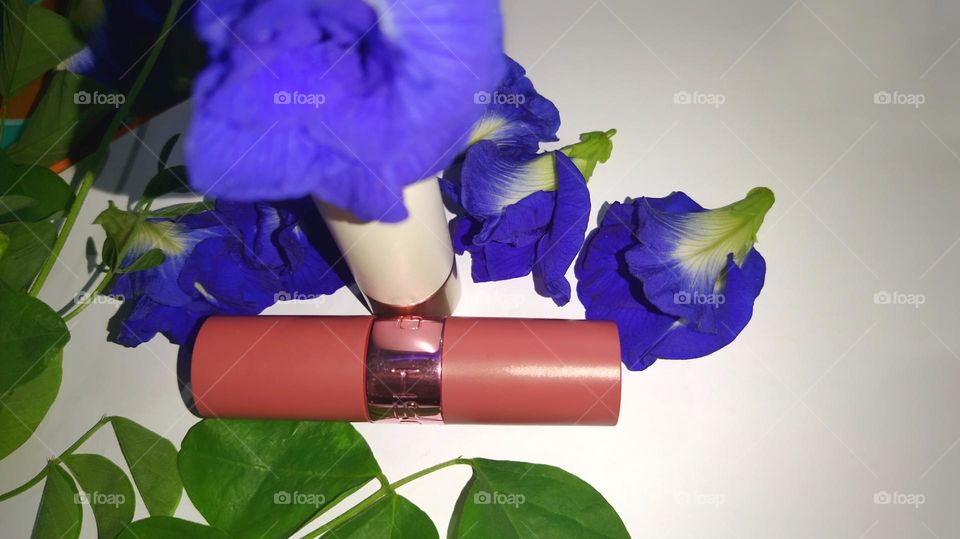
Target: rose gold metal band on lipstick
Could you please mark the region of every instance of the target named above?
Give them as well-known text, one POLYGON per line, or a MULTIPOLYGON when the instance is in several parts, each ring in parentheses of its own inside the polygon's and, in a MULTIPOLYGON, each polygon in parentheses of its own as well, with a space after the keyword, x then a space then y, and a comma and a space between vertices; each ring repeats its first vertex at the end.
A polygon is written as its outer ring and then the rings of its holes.
POLYGON ((408 316, 381 318, 373 322, 367 348, 365 383, 368 416, 370 421, 407 423, 442 422, 441 403, 441 353, 443 320, 408 316))

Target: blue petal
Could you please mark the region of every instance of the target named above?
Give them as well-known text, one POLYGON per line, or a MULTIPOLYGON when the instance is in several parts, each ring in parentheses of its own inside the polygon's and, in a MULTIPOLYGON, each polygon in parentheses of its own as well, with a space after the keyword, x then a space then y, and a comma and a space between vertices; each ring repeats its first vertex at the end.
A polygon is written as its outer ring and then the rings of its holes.
POLYGON ((475 282, 484 282, 505 280, 524 276, 530 273, 534 262, 535 254, 535 245, 524 245, 518 246, 499 243, 490 243, 483 246, 472 246, 467 248, 472 257, 471 275, 475 282))
POLYGON ((474 127, 470 143, 485 140, 494 141, 500 148, 520 156, 528 155, 537 153, 541 142, 558 141, 556 134, 560 124, 559 112, 552 102, 538 93, 530 80, 526 77, 524 68, 507 56, 507 76, 493 94, 479 94, 489 102, 481 118, 474 127))
POLYGON ((681 215, 702 212, 703 208, 680 192, 661 199, 641 199, 625 204, 614 203, 606 209, 599 227, 588 238, 576 266, 578 296, 585 307, 587 319, 604 319, 616 321, 620 333, 623 362, 632 370, 643 370, 658 358, 687 359, 707 355, 730 343, 750 321, 754 301, 762 288, 766 264, 761 255, 751 248, 739 267, 729 255, 723 272, 722 303, 710 306, 708 324, 681 316, 670 287, 684 280, 677 278, 679 271, 665 255, 657 261, 656 254, 669 253, 674 240, 669 231, 670 219, 681 215))
POLYGON ((360 0, 292 2, 273 1, 239 3, 215 2, 211 8, 236 30, 235 37, 217 26, 223 24, 202 9, 197 24, 213 55, 210 67, 197 79, 194 94, 195 111, 186 146, 187 163, 197 190, 240 200, 293 198, 311 194, 352 211, 358 218, 397 221, 406 218, 401 188, 443 169, 465 145, 469 130, 483 112, 474 102, 474 93, 493 88, 503 75, 500 14, 497 1, 407 0, 401 4, 372 6, 360 0), (323 97, 322 105, 274 104, 277 92, 323 97))
POLYGON ((730 261, 728 265, 725 295, 726 301, 719 307, 717 315, 717 331, 712 333, 700 331, 688 325, 679 327, 664 339, 652 352, 656 356, 668 359, 689 359, 705 356, 725 346, 734 340, 746 326, 752 317, 754 302, 763 288, 766 266, 765 261, 758 251, 752 249, 745 259, 742 268, 730 261))
POLYGON ((549 230, 540 240, 537 245, 537 261, 534 267, 535 282, 539 293, 552 298, 556 304, 562 306, 569 302, 571 292, 570 285, 565 276, 567 270, 576 257, 582 245, 590 211, 590 198, 586 183, 581 173, 569 158, 559 152, 555 152, 558 188, 555 199, 553 215, 549 230))
POLYGON ((471 146, 467 152, 463 165, 461 177, 461 202, 466 211, 477 217, 488 217, 500 215, 505 208, 520 201, 530 195, 539 191, 556 189, 556 171, 554 161, 548 154, 529 159, 520 159, 506 152, 501 151, 496 144, 490 141, 481 141, 471 146))

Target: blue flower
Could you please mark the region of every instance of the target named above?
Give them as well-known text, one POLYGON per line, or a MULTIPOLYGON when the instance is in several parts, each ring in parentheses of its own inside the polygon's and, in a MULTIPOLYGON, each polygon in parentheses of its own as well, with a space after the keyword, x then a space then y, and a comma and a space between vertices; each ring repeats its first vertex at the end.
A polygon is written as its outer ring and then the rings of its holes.
POLYGON ((469 250, 472 258, 472 277, 475 282, 502 280, 523 276, 532 272, 536 291, 562 306, 569 301, 572 289, 564 276, 582 245, 590 210, 590 202, 587 181, 597 162, 605 162, 612 149, 611 138, 615 131, 582 134, 580 143, 554 151, 528 157, 517 157, 514 147, 504 147, 491 140, 482 140, 470 147, 461 166, 448 171, 440 184, 459 214, 450 224, 454 247, 459 254, 469 250))
POLYGON ((313 195, 367 220, 401 221, 407 216, 401 197, 402 187, 443 170, 466 145, 470 130, 484 110, 474 102, 476 94, 493 88, 504 75, 501 19, 497 0, 402 0, 396 3, 355 0, 214 0, 197 9, 197 31, 209 47, 211 62, 197 79, 194 89, 195 109, 185 151, 196 190, 235 200, 285 199, 313 195))
POLYGON ((742 200, 718 209, 706 210, 680 191, 663 198, 642 198, 626 203, 614 203, 607 208, 599 226, 588 238, 576 266, 577 292, 589 319, 615 320, 619 328, 623 361, 630 370, 643 370, 658 358, 687 359, 705 356, 732 342, 751 319, 754 302, 763 285, 766 266, 763 257, 753 248, 757 232, 774 201, 774 194, 768 188, 755 188, 742 200))
POLYGON ((149 340, 159 332, 176 344, 183 344, 190 338, 203 319, 212 314, 253 315, 282 299, 330 294, 344 285, 344 269, 336 264, 340 256, 311 200, 301 199, 274 203, 241 203, 218 201, 213 210, 183 216, 179 219, 150 219, 139 226, 124 264, 128 264, 150 249, 160 249, 167 256, 162 264, 152 269, 120 274, 112 285, 111 294, 123 297, 126 303, 116 318, 113 339, 126 346, 136 346, 149 340))
POLYGON ((551 101, 538 93, 529 78, 526 77, 524 68, 507 56, 507 75, 493 93, 481 92, 476 95, 476 101, 486 104, 483 114, 474 126, 469 139, 470 144, 485 140, 494 141, 500 148, 520 157, 527 156, 538 153, 540 142, 552 142, 558 140, 556 134, 560 125, 559 111, 551 101))
MULTIPOLYGON (((84 32, 85 48, 65 60, 65 67, 72 72, 91 78, 110 88, 124 92, 129 91, 148 52, 155 45, 170 5, 170 0, 135 0, 123 2, 86 2, 82 7, 78 6, 71 15, 84 32)), ((135 104, 135 112, 150 114, 171 106, 189 95, 189 83, 206 60, 203 48, 197 41, 194 33, 186 26, 174 25, 168 32, 163 50, 135 104)), ((198 6, 196 0, 186 0, 181 5, 175 20, 179 20, 198 6)))

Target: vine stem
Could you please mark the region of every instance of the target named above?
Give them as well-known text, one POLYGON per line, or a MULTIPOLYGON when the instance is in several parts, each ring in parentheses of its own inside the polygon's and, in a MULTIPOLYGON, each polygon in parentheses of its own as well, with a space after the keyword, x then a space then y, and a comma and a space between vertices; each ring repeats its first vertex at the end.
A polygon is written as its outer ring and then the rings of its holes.
POLYGON ((381 486, 378 490, 342 514, 304 536, 303 539, 314 539, 332 530, 357 516, 386 496, 392 493, 397 489, 419 478, 447 467, 460 464, 467 465, 472 465, 471 459, 455 458, 424 469, 400 479, 396 482, 381 486))
POLYGON ((172 0, 158 38, 131 88, 123 104, 111 120, 89 164, 89 168, 84 174, 59 234, 29 291, 30 295, 36 297, 42 288, 61 252, 79 215, 80 210, 94 182, 98 170, 102 164, 110 145, 145 83, 147 78, 158 58, 183 0, 172 0))
POLYGON ((48 474, 52 464, 58 463, 63 459, 70 455, 86 442, 90 437, 106 424, 112 422, 113 416, 104 416, 70 446, 58 456, 50 460, 47 466, 46 466, 32 478, 22 485, 6 493, 0 494, 0 502, 4 501, 20 494, 28 490, 44 479, 48 474))
POLYGON ((116 271, 112 266, 95 288, 88 294, 70 311, 62 317, 65 322, 68 322, 79 314, 91 304, 107 287, 115 275, 116 271))

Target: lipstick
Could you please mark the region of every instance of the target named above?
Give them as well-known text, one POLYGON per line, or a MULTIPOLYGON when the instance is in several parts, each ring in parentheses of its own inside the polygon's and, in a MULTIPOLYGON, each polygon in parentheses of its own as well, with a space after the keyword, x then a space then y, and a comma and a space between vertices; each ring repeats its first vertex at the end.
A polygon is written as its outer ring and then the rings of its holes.
POLYGON ((359 220, 352 213, 318 200, 317 206, 327 225, 372 313, 384 315, 417 314, 427 316, 446 316, 451 315, 459 299, 459 284, 455 270, 454 255, 438 181, 434 177, 409 185, 403 191, 404 202, 408 211, 408 218, 398 223, 359 220))
POLYGON ((615 323, 604 321, 503 318, 433 318, 407 315, 390 317, 356 316, 280 316, 212 317, 204 322, 191 348, 181 355, 181 369, 188 377, 184 394, 188 406, 200 417, 321 420, 409 423, 615 425, 619 416, 621 381, 619 340, 615 323))

